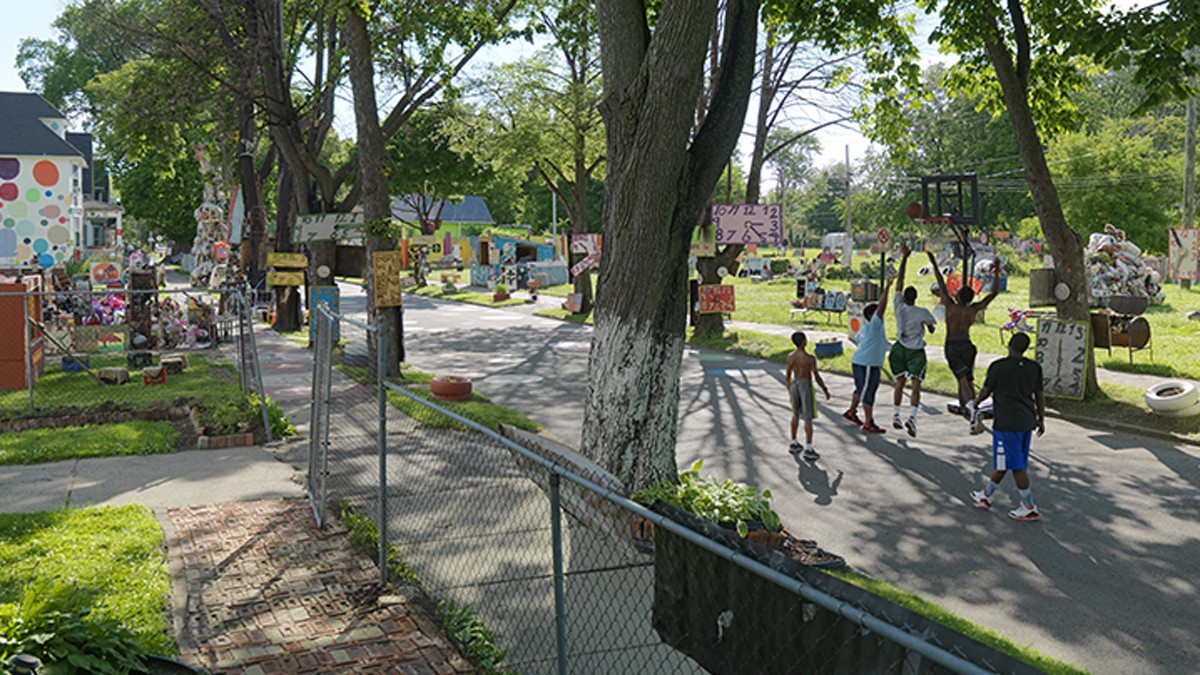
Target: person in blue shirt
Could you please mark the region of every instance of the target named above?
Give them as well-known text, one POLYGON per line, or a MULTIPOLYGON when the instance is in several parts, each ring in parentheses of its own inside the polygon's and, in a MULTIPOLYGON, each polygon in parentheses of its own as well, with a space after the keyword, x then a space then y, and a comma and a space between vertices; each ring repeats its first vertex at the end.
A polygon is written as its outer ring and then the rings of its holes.
POLYGON ((843 413, 843 417, 853 423, 861 426, 864 432, 881 434, 886 431, 876 424, 873 415, 874 404, 888 347, 883 317, 886 309, 888 296, 893 279, 886 279, 879 303, 868 304, 864 309, 863 316, 865 324, 855 337, 856 349, 851 359, 855 386, 849 409, 843 413), (856 412, 861 401, 866 420, 861 420, 856 412))

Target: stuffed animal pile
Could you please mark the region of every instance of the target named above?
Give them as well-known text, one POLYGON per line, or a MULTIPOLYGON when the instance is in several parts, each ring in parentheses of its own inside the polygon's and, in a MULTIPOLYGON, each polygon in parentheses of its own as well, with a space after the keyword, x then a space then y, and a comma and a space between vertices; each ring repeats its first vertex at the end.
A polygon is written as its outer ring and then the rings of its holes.
POLYGON ((1164 301, 1161 275, 1144 261, 1139 247, 1125 239, 1125 232, 1107 223, 1104 233, 1092 233, 1085 254, 1088 267, 1091 297, 1102 305, 1107 298, 1115 296, 1149 297, 1151 303, 1160 303, 1164 301))

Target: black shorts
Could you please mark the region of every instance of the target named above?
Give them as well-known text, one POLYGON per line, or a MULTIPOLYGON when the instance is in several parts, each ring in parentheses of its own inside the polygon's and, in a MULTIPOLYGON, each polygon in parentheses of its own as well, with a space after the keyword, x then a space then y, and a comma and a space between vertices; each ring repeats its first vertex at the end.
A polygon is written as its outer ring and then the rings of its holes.
POLYGON ((966 377, 969 381, 973 381, 974 375, 974 364, 977 353, 977 349, 969 339, 946 340, 944 351, 949 367, 956 378, 966 377))

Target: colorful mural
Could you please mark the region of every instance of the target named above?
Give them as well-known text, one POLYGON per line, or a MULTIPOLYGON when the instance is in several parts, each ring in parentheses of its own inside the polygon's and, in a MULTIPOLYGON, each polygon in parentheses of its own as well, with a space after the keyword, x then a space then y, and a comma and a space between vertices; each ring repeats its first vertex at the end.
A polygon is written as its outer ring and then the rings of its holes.
POLYGON ((79 169, 74 161, 63 159, 54 160, 25 157, 0 157, 0 267, 31 267, 50 268, 74 256, 73 221, 79 219, 74 187, 79 169))

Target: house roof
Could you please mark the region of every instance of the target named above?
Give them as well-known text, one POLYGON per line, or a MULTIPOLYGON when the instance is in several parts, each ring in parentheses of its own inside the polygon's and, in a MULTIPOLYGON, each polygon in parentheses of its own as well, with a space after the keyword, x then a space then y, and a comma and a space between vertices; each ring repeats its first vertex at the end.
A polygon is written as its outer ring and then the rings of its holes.
MULTIPOLYGON (((458 202, 440 200, 441 205, 440 220, 445 223, 470 223, 491 224, 495 223, 482 197, 477 195, 468 195, 458 202)), ((426 198, 421 196, 411 195, 403 197, 392 197, 391 206, 392 217, 407 223, 416 223, 419 219, 413 204, 423 203, 426 198)), ((434 202, 432 208, 427 210, 431 213, 438 213, 438 202, 434 202)))
POLYGON ((0 126, 0 156, 48 156, 82 158, 81 152, 45 125, 40 119, 47 118, 66 120, 64 115, 36 93, 16 92, 0 92, 0 120, 5 120, 0 126))

